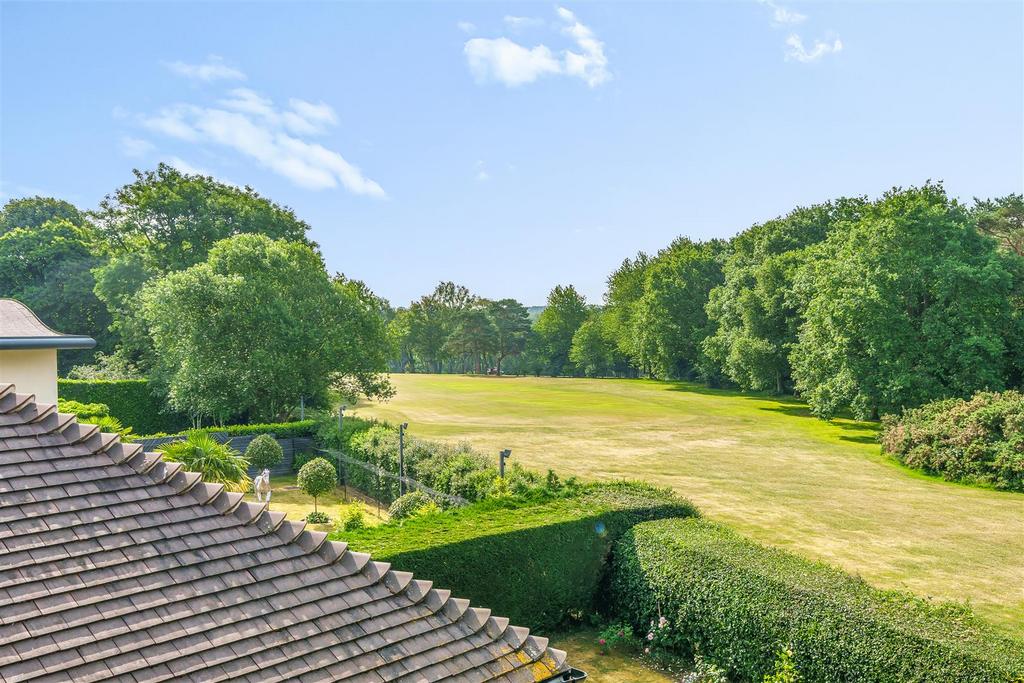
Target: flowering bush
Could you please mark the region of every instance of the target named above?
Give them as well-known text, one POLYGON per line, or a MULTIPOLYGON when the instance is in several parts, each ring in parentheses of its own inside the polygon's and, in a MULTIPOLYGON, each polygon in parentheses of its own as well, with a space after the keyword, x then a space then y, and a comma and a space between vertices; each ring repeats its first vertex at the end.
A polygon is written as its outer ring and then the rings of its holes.
POLYGON ((634 649, 639 646, 639 642, 635 635, 631 626, 627 624, 616 623, 608 626, 600 632, 597 643, 599 647, 601 654, 607 654, 617 647, 622 646, 634 649))

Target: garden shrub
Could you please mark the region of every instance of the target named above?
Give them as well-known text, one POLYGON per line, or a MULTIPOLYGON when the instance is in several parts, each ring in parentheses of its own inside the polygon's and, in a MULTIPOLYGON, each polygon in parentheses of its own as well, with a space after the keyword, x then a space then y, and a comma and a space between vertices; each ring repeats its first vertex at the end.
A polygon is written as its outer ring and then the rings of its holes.
POLYGON ((325 512, 314 511, 307 514, 305 518, 305 521, 311 524, 329 524, 332 520, 325 512))
POLYGON ((392 503, 388 509, 388 515, 391 520, 402 520, 411 517, 424 507, 432 503, 432 499, 426 494, 417 490, 408 493, 399 497, 392 503))
POLYGON ((275 438, 267 434, 263 434, 258 436, 251 441, 246 449, 245 454, 249 460, 251 465, 258 470, 269 469, 273 468, 281 462, 283 458, 283 447, 277 442, 275 438))
POLYGON ((354 550, 372 553, 375 560, 391 562, 396 569, 410 571, 478 604, 484 604, 516 623, 535 628, 550 628, 590 614, 597 606, 595 599, 604 576, 607 556, 614 541, 639 521, 665 517, 695 515, 695 507, 667 491, 640 484, 616 483, 572 487, 561 495, 539 489, 525 495, 493 498, 468 506, 407 519, 401 526, 389 524, 357 531, 335 532, 332 537, 348 542, 354 550))
POLYGON ((156 393, 148 380, 143 379, 121 380, 84 380, 58 379, 58 393, 63 399, 85 403, 98 403, 107 405, 110 414, 123 425, 132 428, 136 434, 149 434, 159 432, 175 433, 188 427, 190 422, 187 416, 166 410, 165 398, 156 393))
POLYGON ((100 403, 83 403, 72 400, 66 400, 58 398, 58 411, 62 413, 70 413, 75 414, 79 422, 87 424, 93 424, 98 426, 102 432, 119 434, 123 442, 130 442, 136 440, 132 428, 122 425, 120 421, 110 415, 108 405, 100 403))
POLYGON ((206 433, 197 431, 188 433, 186 439, 164 444, 158 448, 164 460, 171 462, 181 462, 185 470, 200 473, 205 483, 224 484, 228 490, 247 493, 252 483, 248 475, 249 461, 228 445, 220 443, 206 433))
POLYGON ((908 466, 949 480, 988 485, 998 489, 1024 492, 1024 393, 1012 390, 1003 392, 978 392, 970 400, 952 399, 936 401, 917 408, 904 411, 901 416, 885 416, 881 438, 883 450, 908 466))
POLYGON ((348 532, 360 530, 366 527, 365 519, 362 510, 357 507, 353 507, 346 516, 343 522, 343 529, 348 532))
POLYGON ((612 565, 612 601, 622 617, 641 628, 663 616, 667 621, 666 635, 658 635, 683 655, 701 654, 727 670, 732 680, 757 681, 777 673, 776 659, 782 650, 792 651, 792 667, 806 681, 838 682, 857 681, 896 682, 910 681, 987 682, 1018 681, 1024 674, 1024 644, 1005 638, 961 605, 931 602, 906 593, 879 590, 846 573, 781 550, 761 546, 724 527, 697 519, 646 522, 629 530, 616 545, 612 565))

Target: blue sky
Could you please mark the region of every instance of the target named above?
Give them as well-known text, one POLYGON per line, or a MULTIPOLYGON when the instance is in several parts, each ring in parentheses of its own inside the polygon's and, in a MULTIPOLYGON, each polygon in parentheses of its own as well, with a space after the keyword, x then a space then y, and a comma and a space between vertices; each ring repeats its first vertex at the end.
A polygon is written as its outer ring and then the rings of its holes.
POLYGON ((941 178, 951 193, 964 199, 1023 191, 1024 172, 1024 5, 1018 2, 747 3, 374 3, 2 3, 0 170, 4 198, 39 193, 63 197, 87 209, 130 177, 132 167, 149 168, 161 160, 253 187, 309 221, 330 269, 360 278, 395 304, 404 304, 449 278, 480 294, 541 304, 552 285, 572 282, 596 304, 609 271, 638 250, 656 251, 681 233, 695 238, 724 237, 802 204, 941 178))

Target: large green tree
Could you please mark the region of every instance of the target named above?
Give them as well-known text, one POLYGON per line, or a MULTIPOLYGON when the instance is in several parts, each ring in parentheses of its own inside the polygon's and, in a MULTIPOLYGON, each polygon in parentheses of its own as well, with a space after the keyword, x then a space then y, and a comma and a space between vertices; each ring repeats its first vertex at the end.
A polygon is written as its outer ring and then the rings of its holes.
POLYGON ((114 247, 126 252, 143 251, 158 271, 165 272, 184 269, 204 260, 208 251, 220 240, 238 234, 261 234, 272 238, 306 242, 309 226, 289 209, 273 203, 250 188, 240 188, 219 182, 211 177, 184 173, 162 163, 153 171, 134 171, 135 180, 117 190, 102 201, 94 217, 101 230, 114 247))
POLYGON ((574 334, 569 355, 569 359, 577 370, 588 377, 607 377, 615 372, 616 354, 615 341, 608 323, 608 314, 594 308, 574 334))
POLYGON ((66 201, 48 197, 36 196, 32 197, 9 200, 0 213, 0 235, 5 233, 15 228, 38 228, 47 222, 53 220, 63 220, 77 226, 84 226, 87 222, 85 214, 72 204, 66 201))
POLYGON ((531 327, 530 317, 526 307, 514 299, 506 298, 486 303, 486 312, 494 327, 495 336, 494 343, 494 352, 497 375, 501 374, 503 361, 509 357, 514 357, 522 353, 525 349, 531 327))
POLYGON ((271 239, 262 235, 237 235, 215 244, 204 262, 150 281, 141 292, 142 311, 155 344, 156 375, 166 383, 171 406, 199 418, 222 422, 231 418, 269 419, 284 416, 302 400, 321 400, 330 384, 346 377, 370 395, 388 391, 377 374, 385 369, 389 351, 384 319, 380 316, 379 303, 365 295, 365 287, 342 278, 331 281, 317 252, 301 242, 271 239))
POLYGON ((569 358, 573 336, 586 319, 588 314, 585 298, 571 285, 566 286, 558 285, 549 293, 546 306, 540 315, 535 325, 544 353, 548 372, 553 375, 572 374, 575 370, 569 358))
POLYGON ((1005 343, 1012 320, 1009 302, 1014 280, 994 242, 976 232, 964 207, 947 197, 941 184, 927 184, 919 188, 895 189, 864 209, 860 218, 839 224, 814 250, 813 257, 797 272, 795 284, 807 307, 791 359, 796 387, 817 415, 827 417, 848 408, 859 417, 875 417, 942 397, 970 395, 974 390, 1002 388, 1008 359, 1005 343))
POLYGON ((455 326, 448 338, 446 345, 447 352, 450 356, 462 359, 462 372, 466 372, 471 364, 477 374, 481 373, 483 363, 488 355, 494 352, 497 342, 497 330, 484 305, 478 304, 460 313, 455 326))
POLYGON ((639 322, 643 313, 640 307, 640 302, 644 294, 648 271, 652 258, 640 251, 634 259, 627 258, 607 279, 603 325, 609 335, 614 339, 618 355, 625 358, 635 370, 650 370, 640 366, 641 360, 654 354, 650 351, 649 335, 645 334, 645 329, 639 322))
POLYGON ((702 341, 714 331, 705 309, 710 291, 722 282, 722 258, 725 246, 724 241, 695 242, 686 238, 677 238, 670 246, 658 253, 647 270, 643 296, 638 303, 633 325, 644 327, 633 334, 641 342, 636 345, 641 355, 634 359, 640 367, 648 367, 658 376, 666 378, 698 378, 714 380, 714 365, 708 362, 702 347, 702 341))
POLYGON ((94 284, 93 269, 105 262, 105 247, 95 230, 71 204, 48 198, 34 198, 10 201, 0 213, 0 296, 17 299, 33 310, 44 323, 61 332, 91 336, 97 340, 97 349, 70 350, 58 354, 59 371, 64 374, 74 365, 91 362, 96 352, 110 350, 114 341, 108 329, 111 320, 106 308, 93 292, 94 284), (78 223, 73 222, 66 217, 74 218, 78 223))
POLYGON ((981 200, 976 198, 973 210, 974 219, 979 231, 997 240, 1001 247, 1019 256, 1024 258, 1024 194, 1012 194, 1004 197, 990 200, 981 200))
POLYGON ((96 294, 106 305, 112 317, 114 330, 120 337, 118 352, 127 361, 148 369, 153 360, 153 350, 137 296, 148 279, 187 268, 206 259, 208 251, 220 240, 239 234, 258 234, 310 244, 306 236, 309 226, 297 218, 290 209, 277 205, 249 188, 240 188, 219 182, 210 177, 184 173, 164 164, 151 171, 134 171, 135 179, 105 198, 93 216, 112 253, 110 262, 96 269, 96 294))
POLYGON ((789 355, 797 340, 797 332, 802 321, 802 306, 793 289, 794 275, 807 256, 806 247, 821 242, 838 222, 856 219, 865 202, 860 199, 841 199, 835 202, 796 209, 787 215, 752 227, 736 236, 729 245, 729 253, 724 265, 724 282, 711 291, 706 311, 716 331, 704 341, 703 347, 708 356, 729 379, 745 389, 781 392, 792 390, 789 355))

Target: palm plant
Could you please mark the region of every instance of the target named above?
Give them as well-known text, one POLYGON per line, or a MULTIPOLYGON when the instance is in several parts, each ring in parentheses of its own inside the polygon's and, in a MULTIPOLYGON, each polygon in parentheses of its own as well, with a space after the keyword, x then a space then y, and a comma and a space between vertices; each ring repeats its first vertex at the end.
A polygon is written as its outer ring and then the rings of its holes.
POLYGON ((251 486, 251 481, 248 475, 249 461, 230 446, 218 442, 207 433, 198 431, 188 432, 186 439, 165 444, 159 448, 165 461, 181 463, 186 470, 200 473, 205 483, 223 484, 231 491, 246 492, 251 486))

